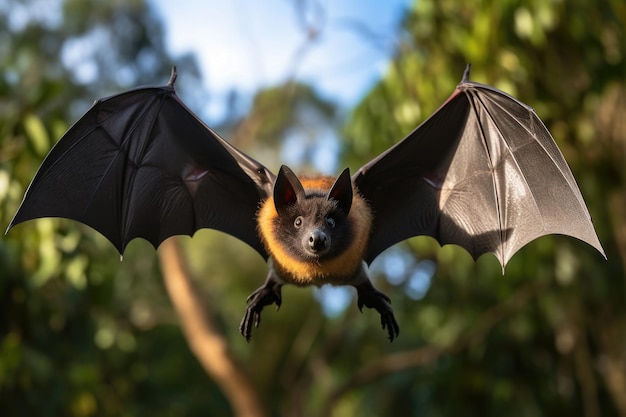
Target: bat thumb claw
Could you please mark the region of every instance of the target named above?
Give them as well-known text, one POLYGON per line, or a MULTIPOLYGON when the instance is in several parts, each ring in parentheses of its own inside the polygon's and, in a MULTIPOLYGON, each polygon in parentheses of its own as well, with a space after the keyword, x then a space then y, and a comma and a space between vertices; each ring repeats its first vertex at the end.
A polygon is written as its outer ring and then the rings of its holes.
POLYGON ((168 86, 173 87, 174 87, 174 84, 177 78, 177 71, 176 66, 173 66, 172 65, 170 78, 167 84, 168 86))

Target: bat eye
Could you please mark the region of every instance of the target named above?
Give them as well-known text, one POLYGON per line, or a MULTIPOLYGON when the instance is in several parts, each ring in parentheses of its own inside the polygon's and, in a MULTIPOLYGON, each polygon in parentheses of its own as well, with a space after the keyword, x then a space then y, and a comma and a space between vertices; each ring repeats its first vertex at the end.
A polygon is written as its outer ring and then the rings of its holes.
POLYGON ((327 225, 331 228, 334 228, 336 223, 334 219, 335 218, 329 217, 326 220, 327 225))
POLYGON ((303 222, 303 218, 300 216, 299 216, 295 219, 294 224, 294 225, 296 228, 300 228, 302 226, 303 222))

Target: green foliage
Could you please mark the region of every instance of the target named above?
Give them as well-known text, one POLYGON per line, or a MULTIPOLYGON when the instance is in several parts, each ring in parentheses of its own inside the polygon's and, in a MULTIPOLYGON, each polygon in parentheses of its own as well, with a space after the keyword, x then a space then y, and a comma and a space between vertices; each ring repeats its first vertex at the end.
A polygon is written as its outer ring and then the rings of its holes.
MULTIPOLYGON (((460 247, 440 247, 430 238, 417 238, 396 249, 409 266, 394 283, 376 275, 376 286, 391 296, 401 330, 400 338, 389 346, 373 312, 358 313, 354 301, 342 315, 325 318, 310 291, 286 287, 280 312, 265 311, 262 324, 248 345, 236 331, 249 292, 258 286, 266 274, 262 260, 241 242, 209 230, 182 240, 202 298, 211 308, 231 350, 272 415, 509 415, 626 416, 623 391, 626 359, 626 287, 624 279, 626 256, 626 172, 623 161, 626 155, 626 6, 622 0, 484 1, 457 2, 419 0, 403 19, 396 56, 383 79, 353 111, 344 127, 344 160, 355 169, 405 135, 436 108, 454 88, 467 61, 473 64, 472 79, 500 87, 534 107, 555 136, 581 187, 609 259, 606 263, 587 245, 562 237, 544 237, 530 244, 511 260, 503 277, 496 259, 488 255, 475 262, 460 247), (418 301, 408 297, 411 276, 433 262, 437 267, 427 292, 418 301)), ((156 255, 146 241, 131 242, 122 263, 111 244, 88 228, 66 220, 42 219, 15 227, 0 242, 0 409, 4 415, 233 415, 228 400, 192 355, 160 279, 156 255)), ((163 28, 144 1, 63 1, 46 15, 34 13, 22 24, 10 21, 8 12, 41 2, 13 0, 0 8, 0 218, 7 225, 44 154, 93 99, 139 84, 164 83, 173 59, 163 49, 163 28)), ((237 146, 252 147, 283 139, 309 113, 327 122, 334 121, 333 105, 319 98, 311 88, 292 83, 263 91, 255 97, 251 116, 233 129, 237 146)), ((191 72, 176 84, 187 103, 185 85, 193 84, 196 70, 191 57, 177 57, 179 71, 191 72)))
MULTIPOLYGON (((53 219, 43 219, 15 227, 0 243, 0 407, 4 415, 179 415, 181 410, 191 413, 208 398, 213 399, 215 415, 229 415, 229 407, 190 353, 169 309, 158 310, 156 302, 167 305, 167 299, 159 282, 153 251, 145 244, 132 244, 127 253, 131 261, 120 264, 119 256, 105 239, 72 222, 53 219), (209 396, 201 389, 177 387, 176 380, 184 380, 207 389, 209 396)), ((120 73, 98 64, 99 75, 86 86, 77 82, 81 69, 68 66, 61 59, 64 49, 92 36, 97 29, 109 34, 91 51, 112 66, 122 60, 135 78, 128 83, 166 81, 171 64, 162 47, 161 27, 148 12, 144 2, 123 2, 118 5, 106 2, 59 2, 58 19, 41 15, 27 2, 12 1, 0 10, 0 110, 0 223, 7 225, 15 212, 27 185, 44 156, 76 116, 75 111, 83 112, 95 97, 110 94, 111 85, 122 88, 115 79, 120 73), (18 10, 28 16, 23 25, 14 24, 11 19, 18 10), (150 57, 150 66, 134 61, 135 56, 150 57), (139 36, 113 30, 121 26, 139 36), (111 45, 124 45, 124 52, 111 45), (137 42, 123 42, 119 39, 131 39, 137 42)), ((184 57, 188 71, 193 71, 193 62, 184 57)))
MULTIPOLYGON (((452 91, 468 61, 472 63, 472 79, 497 86, 532 105, 549 127, 571 165, 591 211, 609 260, 605 262, 589 246, 560 237, 545 237, 528 245, 508 264, 505 277, 501 277, 498 263, 486 256, 473 267, 466 253, 458 248, 440 248, 432 239, 418 238, 411 242, 416 257, 436 257, 438 273, 426 298, 402 311, 415 320, 414 328, 429 345, 445 345, 476 324, 485 310, 511 299, 528 280, 541 285, 541 291, 518 312, 495 327, 485 339, 442 361, 426 375, 416 372, 417 396, 421 401, 410 415, 626 415, 621 396, 615 377, 620 371, 596 367, 607 355, 614 354, 614 363, 625 363, 626 324, 623 237, 609 225, 624 225, 624 210, 614 208, 624 204, 625 171, 623 165, 624 124, 613 119, 626 112, 623 96, 626 77, 625 8, 620 2, 488 2, 418 1, 405 20, 404 42, 386 76, 354 110, 344 130, 347 141, 346 158, 352 165, 369 159, 414 128, 452 91), (614 346, 622 346, 622 353, 617 354, 614 346), (612 105, 599 106, 606 100, 612 105), (609 342, 606 335, 616 337, 609 342)), ((406 403, 392 410, 406 416, 406 403)), ((386 405, 373 412, 390 412, 386 405)))

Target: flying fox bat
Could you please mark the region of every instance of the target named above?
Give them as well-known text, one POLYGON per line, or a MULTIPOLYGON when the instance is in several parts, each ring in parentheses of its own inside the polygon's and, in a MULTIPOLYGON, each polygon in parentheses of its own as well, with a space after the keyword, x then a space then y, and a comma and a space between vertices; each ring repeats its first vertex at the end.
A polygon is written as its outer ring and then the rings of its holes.
POLYGON ((77 220, 101 232, 122 254, 128 242, 140 236, 156 247, 171 235, 193 235, 199 228, 212 228, 237 237, 255 249, 268 263, 269 271, 265 283, 248 297, 240 332, 249 341, 253 326, 259 326, 263 306, 282 303, 281 288, 285 283, 300 286, 332 284, 355 286, 360 310, 364 306, 377 310, 391 341, 400 334, 388 297, 374 288, 368 277, 367 266, 385 249, 412 236, 430 235, 442 245, 453 243, 464 247, 475 259, 487 251, 495 254, 503 268, 514 253, 533 239, 548 234, 563 234, 578 238, 604 254, 577 184, 554 140, 533 109, 494 87, 469 81, 469 64, 459 85, 437 111, 402 140, 351 175, 347 168, 337 177, 298 178, 288 167, 282 166, 276 176, 263 165, 236 149, 201 121, 181 101, 174 91, 175 67, 167 86, 139 88, 96 101, 89 111, 70 128, 45 158, 9 227, 36 217, 63 217, 77 220))

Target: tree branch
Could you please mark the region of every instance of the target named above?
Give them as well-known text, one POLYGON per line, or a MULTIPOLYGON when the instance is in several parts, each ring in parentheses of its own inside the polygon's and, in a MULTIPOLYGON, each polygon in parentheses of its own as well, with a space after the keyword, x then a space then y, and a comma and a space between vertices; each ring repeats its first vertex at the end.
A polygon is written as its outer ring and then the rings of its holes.
POLYGON ((198 291, 194 287, 191 277, 183 256, 179 241, 175 238, 170 238, 162 243, 158 252, 163 277, 171 300, 178 314, 182 328, 190 348, 208 374, 213 378, 229 401, 236 417, 267 417, 257 392, 252 386, 248 377, 232 355, 229 350, 225 339, 216 325, 212 315, 197 295, 198 291))

